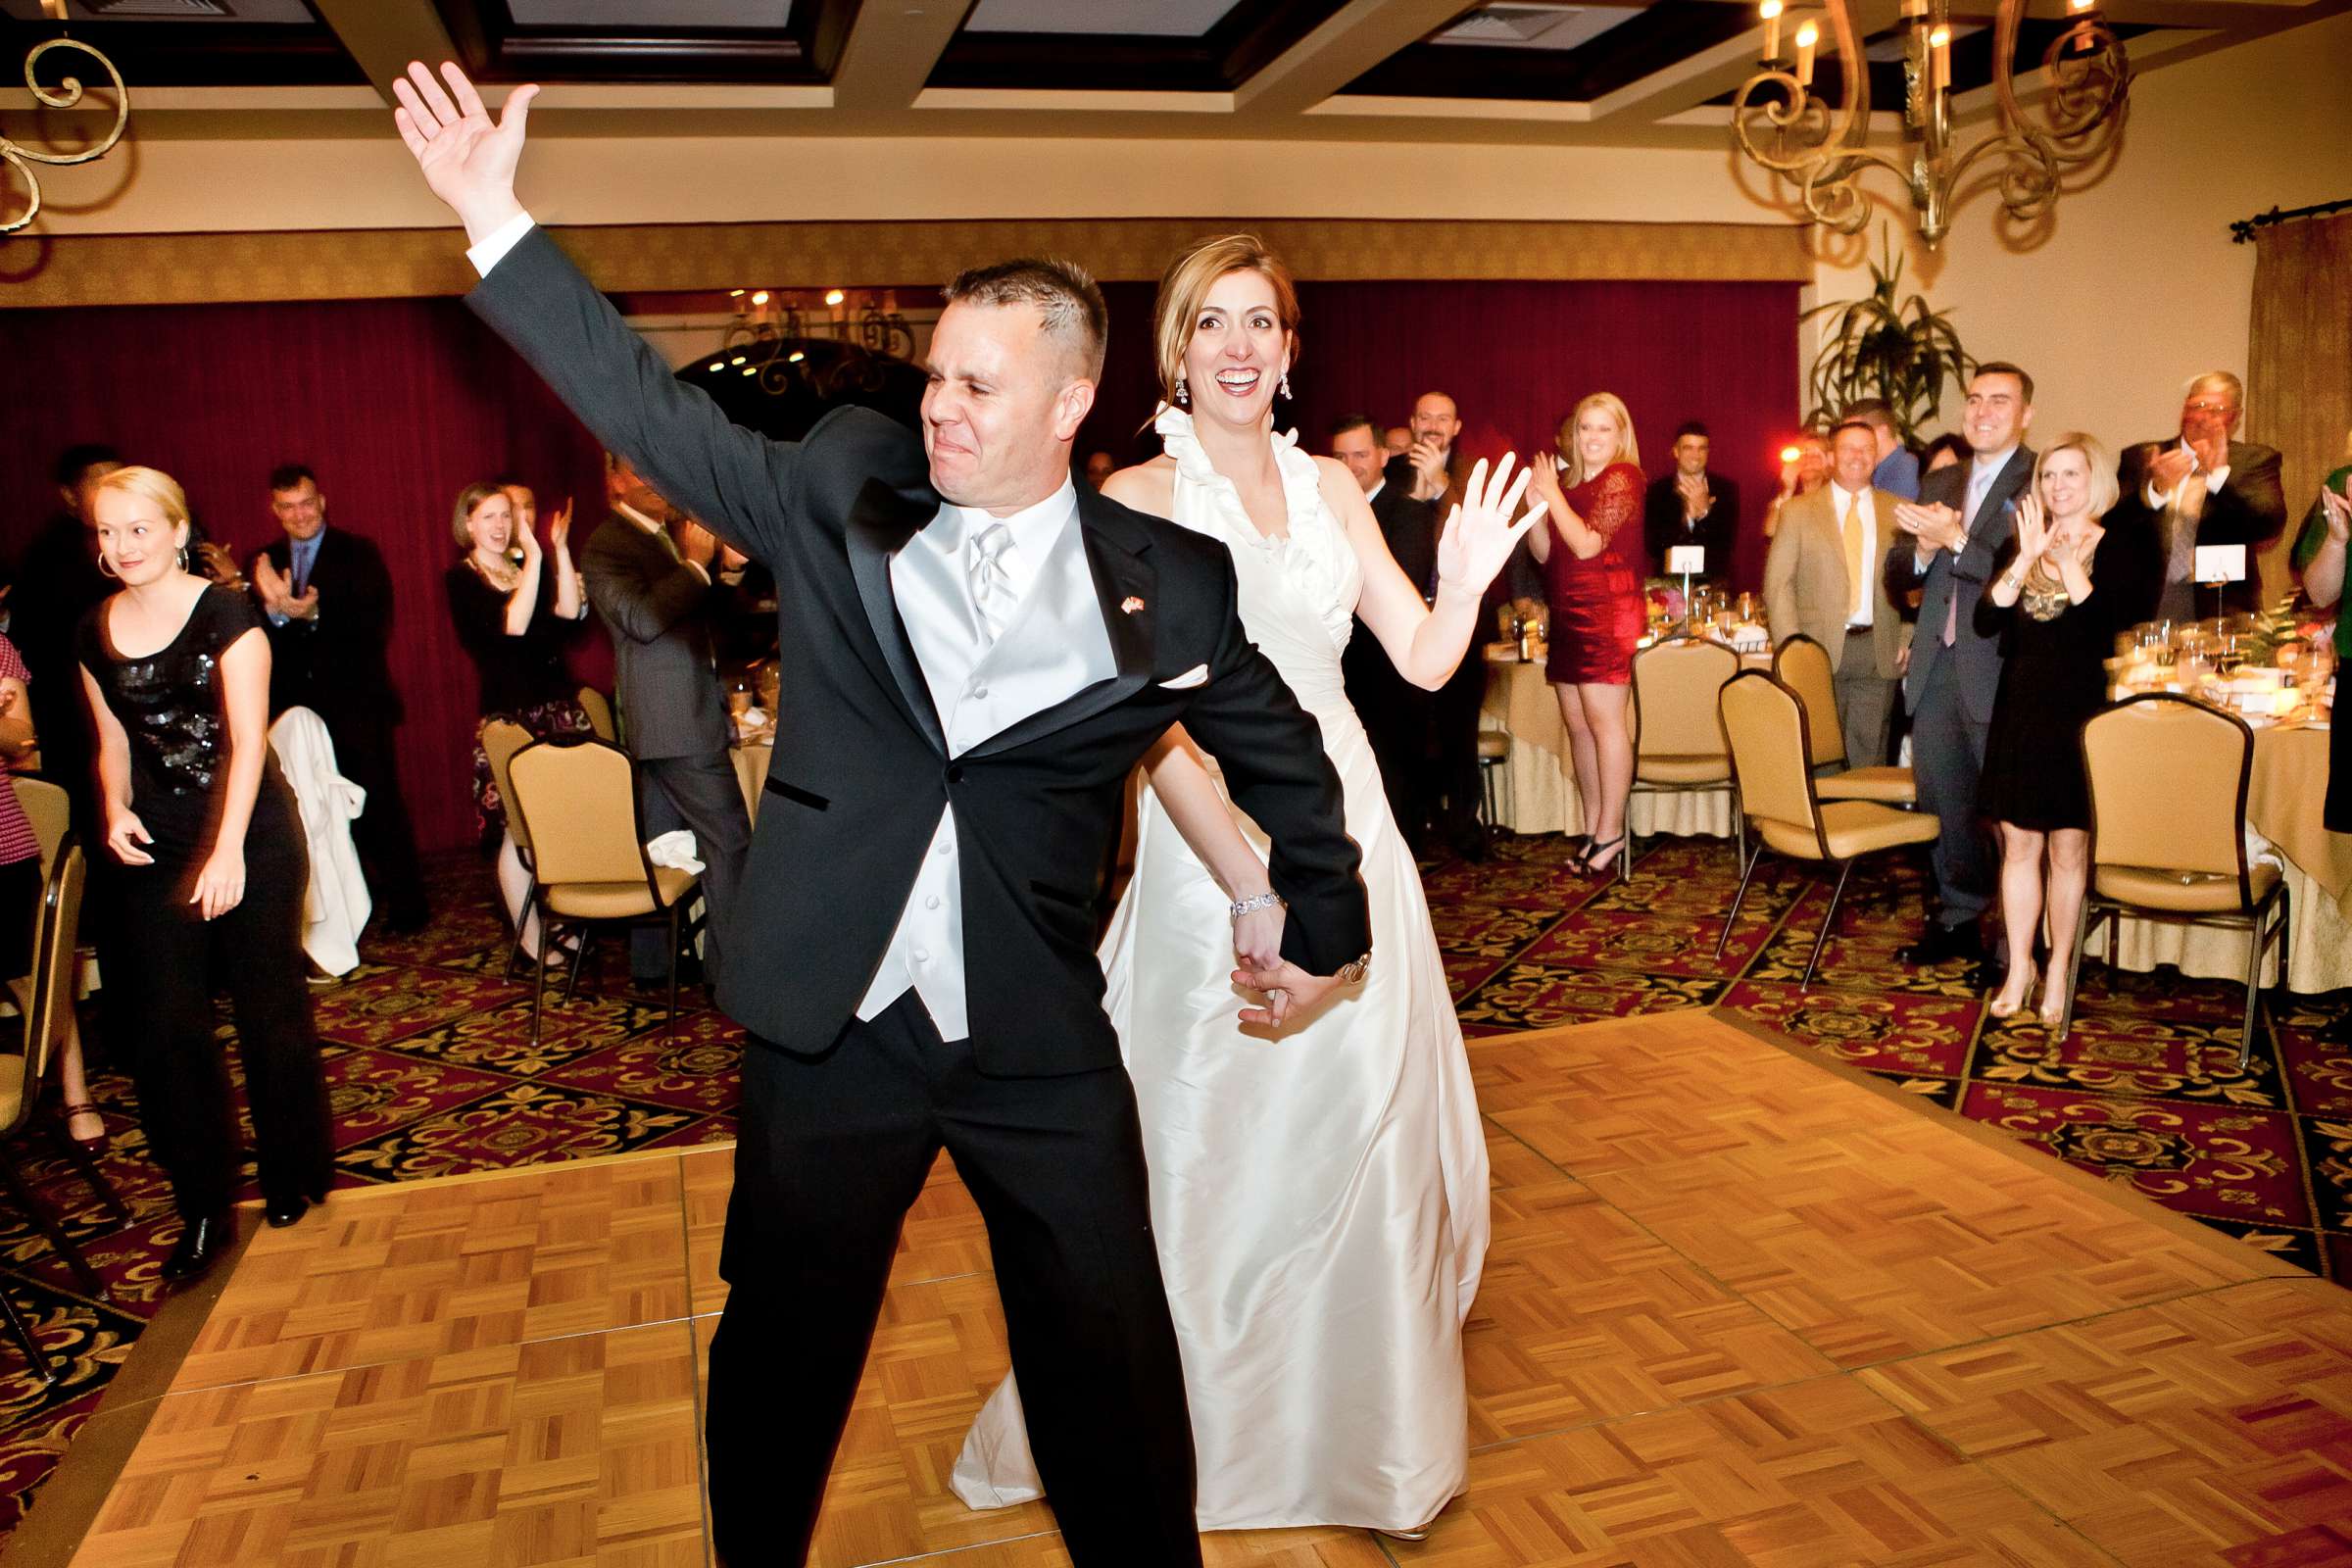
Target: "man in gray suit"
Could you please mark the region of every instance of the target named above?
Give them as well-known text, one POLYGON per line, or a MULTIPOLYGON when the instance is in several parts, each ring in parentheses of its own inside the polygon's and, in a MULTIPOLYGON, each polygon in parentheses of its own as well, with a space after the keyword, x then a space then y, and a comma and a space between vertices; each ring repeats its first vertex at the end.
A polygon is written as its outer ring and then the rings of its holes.
MULTIPOLYGON (((612 635, 615 653, 617 706, 628 748, 638 762, 645 829, 650 837, 684 826, 695 835, 707 914, 704 977, 714 987, 723 961, 723 937, 751 840, 748 812, 729 754, 730 725, 712 661, 711 622, 717 604, 710 581, 716 537, 662 499, 625 458, 607 453, 608 494, 613 513, 590 537, 579 564, 587 595, 612 635)), ((660 979, 666 971, 663 931, 640 929, 632 945, 631 973, 641 981, 660 979)))
POLYGON ((1987 981, 1999 949, 1986 946, 1976 924, 1994 894, 1994 862, 1978 820, 1977 798, 1988 727, 2002 663, 1997 638, 1978 634, 1974 612, 1993 573, 1995 557, 2014 535, 2013 504, 2032 481, 2035 455, 2022 443, 2032 418, 2033 380, 2023 369, 2004 361, 1981 364, 1968 385, 1963 427, 1975 457, 1923 477, 1920 503, 1895 507, 1895 526, 1912 537, 1913 549, 1892 551, 1886 565, 1887 598, 1898 605, 1916 586, 1923 594, 1906 687, 1920 808, 1938 815, 1942 828, 1932 858, 1940 908, 1921 940, 1898 955, 1908 964, 1933 964, 1963 956, 1980 961, 1979 981, 1987 981))

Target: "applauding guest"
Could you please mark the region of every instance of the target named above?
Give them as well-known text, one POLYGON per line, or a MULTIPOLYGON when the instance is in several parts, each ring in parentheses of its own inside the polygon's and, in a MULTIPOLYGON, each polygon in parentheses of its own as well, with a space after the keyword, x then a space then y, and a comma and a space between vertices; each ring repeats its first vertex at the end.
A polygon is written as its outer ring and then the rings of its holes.
POLYGON ((324 1196, 331 1176, 328 1115, 301 947, 309 853, 296 806, 266 739, 271 651, 253 604, 188 570, 189 518, 181 486, 154 468, 127 466, 101 479, 94 503, 101 566, 123 587, 85 615, 78 640, 83 685, 97 731, 106 839, 120 892, 120 921, 136 971, 116 977, 137 1016, 132 1070, 147 1143, 168 1174, 184 1231, 162 1270, 168 1280, 201 1273, 231 1238, 227 1212, 240 1162, 229 1075, 214 1037, 213 985, 224 982, 231 996, 268 1221, 288 1226, 324 1196))
MULTIPOLYGON (((480 718, 510 718, 539 739, 587 734, 591 730, 564 664, 564 650, 588 609, 567 546, 572 512, 568 501, 550 519, 545 549, 517 511, 516 487, 476 482, 459 493, 453 516, 453 535, 466 554, 444 574, 449 604, 460 641, 477 668, 480 718)), ((505 808, 477 733, 472 776, 478 832, 484 840, 501 835, 497 876, 511 919, 518 919, 530 883, 506 827, 505 808)), ((525 948, 538 956, 537 922, 524 936, 525 948)))
POLYGON ((1569 731, 1575 774, 1590 840, 1582 865, 1590 872, 1607 871, 1625 850, 1625 810, 1634 767, 1628 714, 1632 657, 1646 622, 1641 584, 1642 536, 1631 526, 1643 513, 1644 489, 1630 414, 1617 396, 1603 392, 1585 397, 1565 423, 1561 443, 1567 482, 1564 490, 1552 463, 1540 458, 1530 466, 1534 495, 1549 513, 1529 537, 1534 558, 1544 565, 1550 620, 1546 676, 1553 686, 1569 731))
MULTIPOLYGON (((2306 518, 2293 553, 2292 564, 2301 576, 2304 591, 2315 607, 2336 609, 2334 641, 2340 689, 2341 671, 2352 664, 2352 616, 2342 612, 2348 532, 2352 532, 2352 464, 2330 472, 2306 518)), ((2324 812, 2325 825, 2332 832, 2352 834, 2352 745, 2344 737, 2352 728, 2339 719, 2331 725, 2329 778, 2324 812)))
POLYGON ((1900 620, 1885 594, 1886 563, 1897 537, 1893 512, 1900 498, 1874 485, 1872 477, 1877 457, 1870 427, 1856 419, 1839 426, 1832 435, 1834 481, 1791 503, 1768 552, 1763 587, 1768 619, 1776 639, 1801 633, 1823 646, 1835 671, 1836 698, 1847 762, 1853 766, 1877 766, 1885 763, 1902 634, 1900 620))
POLYGON ((1777 535, 1785 508, 1791 502, 1816 490, 1826 481, 1829 469, 1827 446, 1819 437, 1807 435, 1793 446, 1794 457, 1785 457, 1782 465, 1778 491, 1767 504, 1762 521, 1762 532, 1768 541, 1777 535))
POLYGON ((2034 979, 2033 950, 2046 899, 2052 955, 2038 1013, 2054 1028, 2072 984, 2066 967, 2085 884, 2089 805, 2080 747, 2081 726, 2107 701, 2104 667, 2116 632, 2147 616, 2161 568, 2151 534, 2133 518, 2111 530, 2100 524, 2118 501, 2108 452, 2091 436, 2070 432, 2040 454, 2037 490, 2018 499, 2014 538, 1998 554, 1996 575, 1973 613, 1979 635, 1998 638, 2003 662, 1988 732, 1979 805, 1998 825, 2002 844, 2001 904, 2008 953, 2007 979, 1987 1010, 1998 1019, 2025 1006, 2034 979))
POLYGON ((1729 580, 1732 572, 1732 554, 1740 508, 1737 482, 1708 470, 1711 443, 1705 424, 1690 420, 1679 427, 1673 448, 1675 470, 1650 483, 1645 504, 1644 544, 1657 573, 1669 572, 1669 551, 1676 546, 1699 545, 1704 551, 1704 577, 1729 580))
POLYGON ((2197 377, 2185 388, 2178 440, 2147 442, 2127 452, 2118 472, 2125 502, 2156 518, 2165 558, 2164 582, 2157 612, 2169 618, 2191 618, 2196 614, 2195 551, 2198 546, 2244 545, 2248 568, 2242 580, 2223 585, 2219 596, 2226 609, 2250 612, 2260 608, 2260 582, 2252 564, 2254 554, 2283 531, 2287 517, 2278 450, 2233 439, 2242 415, 2242 383, 2229 371, 2213 371, 2197 377))

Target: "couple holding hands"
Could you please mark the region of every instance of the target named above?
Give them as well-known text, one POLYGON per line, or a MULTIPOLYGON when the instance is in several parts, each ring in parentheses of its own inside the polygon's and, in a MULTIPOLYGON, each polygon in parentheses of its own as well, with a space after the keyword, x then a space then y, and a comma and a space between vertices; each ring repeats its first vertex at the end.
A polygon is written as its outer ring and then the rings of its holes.
POLYGON ((495 122, 458 69, 412 66, 395 118, 429 185, 464 220, 482 280, 468 300, 609 447, 776 577, 782 674, 774 759, 716 1002, 750 1031, 736 1172, 720 1267, 732 1290, 712 1347, 707 1436, 715 1545, 733 1564, 803 1561, 883 1297, 901 1222, 943 1146, 986 1219, 1014 1368, 967 1437, 953 1485, 978 1508, 1049 1494, 1077 1564, 1199 1564, 1198 1530, 1338 1523, 1413 1536, 1464 1486, 1467 1449, 1461 1337, 1489 1236, 1486 1156, 1467 1063, 1419 881, 1341 679, 1341 654, 1357 616, 1407 678, 1435 689, 1475 635, 1482 591, 1543 509, 1520 511, 1529 476, 1481 466, 1442 536, 1434 604, 1395 564, 1353 476, 1274 433, 1272 403, 1298 350, 1290 272, 1247 235, 1204 242, 1169 269, 1155 316, 1164 454, 1087 492, 1070 483, 1071 448, 1101 376, 1106 319, 1100 290, 1067 263, 1010 261, 960 274, 931 339, 920 437, 867 410, 840 409, 792 444, 737 427, 640 340, 522 210, 513 189, 533 86, 517 87, 495 122), (1091 908, 1132 769, 1147 769, 1134 879, 1098 954, 1091 908))

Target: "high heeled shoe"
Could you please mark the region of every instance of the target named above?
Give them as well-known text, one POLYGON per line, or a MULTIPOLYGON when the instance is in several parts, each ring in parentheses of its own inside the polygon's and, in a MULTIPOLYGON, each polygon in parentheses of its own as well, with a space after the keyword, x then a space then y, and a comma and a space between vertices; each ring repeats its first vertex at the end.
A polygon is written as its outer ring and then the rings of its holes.
POLYGON ((107 1142, 108 1136, 103 1115, 93 1103, 82 1102, 66 1104, 62 1108, 67 1134, 75 1143, 87 1148, 94 1148, 107 1142), (99 1130, 86 1136, 74 1130, 74 1123, 84 1115, 97 1120, 99 1130))
POLYGON ((2029 960, 2017 1003, 2005 1004, 1996 996, 1987 1003, 1987 1015, 1996 1019, 2007 1019, 2025 1008, 2038 972, 2035 964, 2029 960))
POLYGON ((1625 852, 1628 836, 1622 832, 1614 838, 1604 841, 1595 841, 1579 861, 1580 868, 1589 875, 1604 875, 1614 873, 1618 859, 1625 852))
POLYGON ((2064 1020, 2071 988, 2060 988, 2058 975, 2054 972, 2045 977, 2043 1001, 2037 1010, 2037 1015, 2044 1026, 2055 1033, 2064 1020))

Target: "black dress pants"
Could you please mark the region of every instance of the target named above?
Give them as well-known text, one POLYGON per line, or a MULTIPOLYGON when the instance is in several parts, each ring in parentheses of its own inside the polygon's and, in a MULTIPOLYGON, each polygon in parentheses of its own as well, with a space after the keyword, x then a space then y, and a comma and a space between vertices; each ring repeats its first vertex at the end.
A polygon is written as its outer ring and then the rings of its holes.
POLYGON ((377 907, 389 927, 397 931, 414 931, 427 923, 429 909, 412 821, 399 779, 395 726, 381 711, 369 709, 338 711, 328 721, 339 772, 366 792, 365 808, 352 824, 353 841, 377 907))
POLYGON ((247 838, 247 888, 237 906, 207 923, 186 901, 202 860, 159 852, 154 865, 109 867, 108 878, 116 888, 123 969, 106 972, 107 988, 132 1017, 131 1071, 147 1141, 171 1181, 178 1213, 191 1220, 225 1211, 239 1177, 240 1153, 228 1066, 215 1033, 214 988, 220 983, 229 991, 263 1194, 273 1201, 324 1191, 332 1175, 328 1111, 300 939, 309 862, 298 820, 278 823, 259 809, 247 838))
POLYGON ((870 1022, 853 1022, 825 1056, 798 1057, 754 1039, 745 1054, 741 1134, 720 1267, 731 1291, 711 1348, 707 1436, 714 1545, 729 1568, 802 1564, 884 1295, 903 1219, 943 1145, 985 1216, 1034 1456, 1076 1568, 1199 1568, 1194 1455, 1179 1354, 1150 1227, 1146 1171, 1131 1083, 1118 1068, 1051 1078, 986 1078, 975 1069, 968 1040, 945 1043, 911 992, 870 1022))

